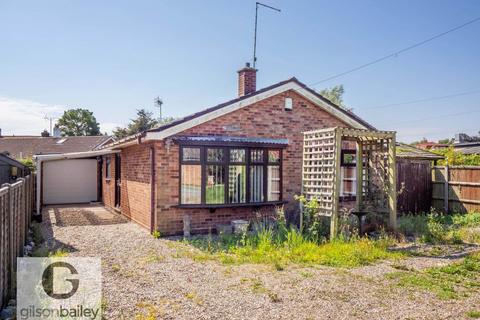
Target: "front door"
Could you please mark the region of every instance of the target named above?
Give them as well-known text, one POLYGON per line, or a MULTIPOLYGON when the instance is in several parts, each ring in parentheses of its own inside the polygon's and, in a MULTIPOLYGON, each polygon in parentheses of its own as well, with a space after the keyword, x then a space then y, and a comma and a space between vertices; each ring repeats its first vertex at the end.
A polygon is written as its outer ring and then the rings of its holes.
POLYGON ((121 155, 117 153, 116 155, 115 153, 115 207, 120 208, 121 200, 121 155))

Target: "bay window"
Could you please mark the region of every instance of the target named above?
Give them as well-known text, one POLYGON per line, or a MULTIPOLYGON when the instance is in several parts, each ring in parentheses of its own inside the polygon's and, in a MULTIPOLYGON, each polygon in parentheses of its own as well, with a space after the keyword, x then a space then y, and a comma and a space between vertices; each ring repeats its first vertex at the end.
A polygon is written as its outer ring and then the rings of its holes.
POLYGON ((228 146, 189 146, 180 146, 180 205, 192 205, 210 207, 226 205, 238 205, 272 203, 282 201, 281 184, 281 157, 282 153, 280 149, 258 147, 228 146))

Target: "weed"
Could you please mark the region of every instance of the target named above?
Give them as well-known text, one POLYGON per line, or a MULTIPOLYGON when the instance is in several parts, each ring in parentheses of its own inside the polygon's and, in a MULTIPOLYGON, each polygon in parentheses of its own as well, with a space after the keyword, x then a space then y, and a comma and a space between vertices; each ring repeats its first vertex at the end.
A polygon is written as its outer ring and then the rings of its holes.
POLYGON ((460 214, 442 215, 432 211, 429 215, 407 215, 400 217, 398 221, 399 227, 399 231, 408 236, 414 236, 423 242, 435 244, 452 244, 461 243, 465 241, 475 243, 480 243, 480 232, 471 228, 480 227, 480 213, 476 212, 465 214, 460 214))
POLYGON ((164 256, 153 253, 151 253, 145 258, 144 258, 143 262, 148 263, 157 263, 161 262, 165 260, 165 258, 164 256))
POLYGON ((31 226, 32 230, 32 238, 36 245, 38 245, 44 242, 44 240, 40 224, 36 222, 32 222, 31 226))
POLYGON ((470 318, 479 319, 480 317, 480 311, 473 310, 466 313, 466 315, 470 318))
POLYGON ((113 264, 111 267, 111 268, 113 272, 117 272, 120 271, 121 268, 120 265, 116 264, 113 264))
POLYGON ((304 277, 305 278, 309 278, 313 277, 313 274, 307 271, 300 271, 300 275, 304 277))
POLYGON ((185 295, 186 298, 192 301, 198 305, 203 305, 204 303, 203 299, 200 298, 196 292, 190 292, 185 295))
POLYGON ((278 295, 277 293, 273 292, 269 291, 271 292, 268 292, 268 295, 271 301, 272 302, 276 303, 281 302, 281 300, 278 295))
POLYGON ((161 234, 159 230, 156 230, 152 232, 152 236, 156 239, 159 239, 161 236, 161 234))
POLYGON ((397 285, 405 287, 417 287, 435 293, 440 299, 455 299, 463 296, 467 296, 471 293, 480 291, 480 253, 476 253, 468 256, 461 262, 441 267, 435 267, 427 269, 423 271, 413 272, 400 272, 389 274, 389 278, 397 280, 397 285))
POLYGON ((278 270, 282 270, 286 264, 293 263, 310 265, 315 264, 344 267, 354 267, 371 264, 377 260, 402 257, 402 253, 388 251, 388 247, 392 244, 391 240, 386 238, 378 240, 362 239, 337 239, 327 243, 319 244, 306 238, 295 229, 290 229, 284 237, 280 237, 271 229, 265 229, 255 234, 249 234, 243 237, 233 236, 225 236, 214 239, 197 238, 187 242, 202 250, 203 254, 194 254, 195 260, 215 259, 226 264, 257 263, 271 264, 278 270))

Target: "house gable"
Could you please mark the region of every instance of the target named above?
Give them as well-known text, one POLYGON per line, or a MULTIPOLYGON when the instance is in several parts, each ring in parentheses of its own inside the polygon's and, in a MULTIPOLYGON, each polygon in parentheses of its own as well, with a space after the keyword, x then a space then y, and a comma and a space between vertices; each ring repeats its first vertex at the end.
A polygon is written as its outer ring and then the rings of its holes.
POLYGON ((308 100, 316 106, 339 120, 347 126, 362 129, 373 129, 373 127, 352 113, 337 106, 300 82, 294 78, 258 91, 253 94, 237 99, 231 101, 195 114, 162 127, 148 131, 144 140, 160 140, 183 132, 189 129, 244 108, 275 96, 290 92, 299 95, 308 100))

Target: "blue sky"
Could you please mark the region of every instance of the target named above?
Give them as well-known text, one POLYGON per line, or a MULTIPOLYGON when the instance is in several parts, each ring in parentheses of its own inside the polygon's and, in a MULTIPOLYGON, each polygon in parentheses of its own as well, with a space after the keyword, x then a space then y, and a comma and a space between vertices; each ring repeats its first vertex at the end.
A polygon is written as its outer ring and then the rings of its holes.
MULTIPOLYGON (((164 115, 183 116, 236 97, 236 71, 247 61, 251 61, 255 1, 28 1, 0 1, 0 126, 5 134, 37 134, 48 126, 43 115, 59 116, 64 108, 85 107, 93 111, 105 132, 118 125, 124 125, 135 115, 135 109, 143 107, 154 111, 153 98, 158 95, 164 99, 164 115)), ((281 8, 280 14, 262 9, 260 13, 258 43, 258 88, 295 76, 307 85, 403 48, 480 16, 480 1, 472 0, 454 1, 425 0, 393 1, 380 0, 348 1, 305 1, 265 0, 264 3, 281 8)), ((480 130, 480 93, 427 102, 376 109, 371 107, 470 91, 480 90, 480 21, 418 48, 354 73, 317 85, 316 90, 342 83, 346 89, 345 102, 359 115, 380 129, 398 130, 399 139, 408 142, 424 137, 432 139, 451 137, 457 132, 475 133, 480 130)))

